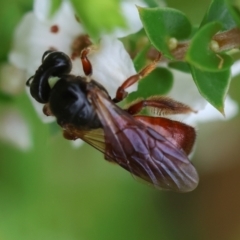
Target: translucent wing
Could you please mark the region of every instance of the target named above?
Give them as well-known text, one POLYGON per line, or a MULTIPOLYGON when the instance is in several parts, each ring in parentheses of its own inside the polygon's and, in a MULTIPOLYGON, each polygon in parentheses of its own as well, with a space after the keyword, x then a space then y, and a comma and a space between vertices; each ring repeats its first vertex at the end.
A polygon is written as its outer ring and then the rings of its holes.
POLYGON ((163 136, 149 127, 136 120, 130 115, 116 105, 110 100, 97 88, 93 87, 90 91, 88 96, 94 107, 103 126, 105 141, 105 155, 107 159, 114 161, 128 171, 152 184, 157 188, 182 192, 192 191, 197 186, 199 179, 196 170, 183 151, 178 149, 163 136))
POLYGON ((103 129, 100 128, 91 130, 81 130, 71 125, 65 125, 64 127, 64 131, 68 134, 66 135, 75 136, 72 138, 79 138, 86 142, 98 150, 105 154, 105 147, 106 149, 104 133, 103 129))
POLYGON ((154 117, 141 115, 137 115, 133 117, 136 120, 151 128, 163 136, 175 146, 176 148, 181 149, 187 154, 185 155, 189 155, 194 145, 195 140, 196 136, 196 133, 194 128, 181 122, 172 120, 167 118, 159 117, 154 117))
POLYGON ((93 88, 90 92, 89 97, 96 111, 103 126, 103 129, 97 129, 88 131, 80 130, 70 126, 66 126, 65 130, 71 134, 80 138, 105 154, 106 159, 116 163, 136 176, 152 184, 157 188, 182 192, 192 191, 198 185, 198 175, 195 169, 188 159, 184 152, 175 146, 163 136, 145 124, 140 122, 113 103, 97 88, 93 88))
POLYGON ((76 139, 76 137, 81 139, 93 147, 101 152, 105 155, 105 159, 111 162, 116 163, 116 161, 115 160, 111 158, 111 156, 106 153, 106 148, 105 139, 104 130, 100 128, 91 130, 82 130, 78 129, 72 125, 68 125, 68 124, 64 126, 64 131, 66 132, 67 136, 75 136, 72 138, 67 138, 71 140, 76 139))

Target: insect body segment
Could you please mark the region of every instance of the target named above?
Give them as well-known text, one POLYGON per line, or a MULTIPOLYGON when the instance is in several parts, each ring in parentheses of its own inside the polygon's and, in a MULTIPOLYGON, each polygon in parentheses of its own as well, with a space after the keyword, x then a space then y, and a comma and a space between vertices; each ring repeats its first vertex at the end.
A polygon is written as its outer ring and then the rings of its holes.
POLYGON ((46 52, 43 56, 43 62, 33 77, 28 80, 27 84, 30 88, 32 96, 40 103, 45 103, 44 112, 50 113, 56 117, 58 123, 63 129, 64 138, 73 140, 80 138, 103 153, 106 160, 116 163, 134 175, 144 180, 157 188, 182 192, 192 191, 198 185, 198 175, 194 167, 188 159, 187 155, 191 152, 195 139, 195 131, 192 127, 182 123, 161 117, 157 117, 138 115, 142 108, 147 107, 154 107, 165 113, 187 113, 193 111, 190 107, 168 98, 160 97, 153 97, 133 103, 126 109, 122 109, 115 104, 127 96, 125 89, 153 70, 159 57, 137 74, 128 78, 118 89, 115 98, 111 99, 105 88, 95 80, 91 79, 92 67, 87 57, 90 49, 84 49, 81 56, 85 77, 71 75, 71 62, 67 55, 61 52, 46 52), (60 77, 58 81, 51 89, 49 85, 49 77, 54 76, 60 77))
POLYGON ((58 123, 62 126, 66 124, 71 124, 77 128, 82 129, 89 130, 97 128, 102 127, 101 123, 94 108, 88 100, 87 97, 87 84, 85 81, 85 79, 79 76, 77 77, 70 75, 68 75, 58 81, 53 88, 49 99, 49 103, 51 111, 57 119, 58 123))

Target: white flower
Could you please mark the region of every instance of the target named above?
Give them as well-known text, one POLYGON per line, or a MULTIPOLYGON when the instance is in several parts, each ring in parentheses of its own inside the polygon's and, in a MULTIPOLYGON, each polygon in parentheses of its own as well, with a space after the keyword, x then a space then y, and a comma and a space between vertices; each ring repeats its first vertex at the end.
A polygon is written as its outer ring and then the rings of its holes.
MULTIPOLYGON (((133 65, 133 63, 128 53, 124 49, 123 43, 116 39, 104 38, 101 41, 100 46, 97 52, 89 55, 89 59, 93 66, 93 73, 92 77, 103 85, 109 92, 111 97, 115 97, 116 89, 122 84, 124 80, 133 75, 137 73, 133 65), (115 56, 117 58, 115 61, 115 56)), ((132 91, 136 90, 136 86, 132 86, 131 88, 126 90, 132 91)))
POLYGON ((207 102, 200 94, 192 78, 191 74, 185 73, 184 72, 171 69, 171 71, 173 74, 174 84, 172 88, 168 94, 168 96, 191 107, 193 110, 198 111, 202 110, 206 106, 207 102))
MULTIPOLYGON (((49 0, 34 0, 34 12, 27 13, 24 17, 17 28, 15 33, 13 47, 9 57, 11 62, 21 69, 26 69, 29 74, 33 74, 41 63, 42 54, 49 49, 55 49, 64 52, 71 57, 74 53, 74 48, 78 48, 79 41, 82 40, 78 37, 87 35, 85 31, 74 15, 74 11, 69 1, 64 0, 58 12, 50 19, 47 18, 49 10, 49 0)), ((113 35, 107 35, 112 39, 121 36, 122 37, 140 30, 141 24, 139 17, 136 15, 137 9, 135 9, 134 14, 127 14, 128 17, 127 21, 130 27, 124 33, 121 29, 120 35, 119 35, 114 32, 113 35)), ((139 1, 123 2, 123 9, 126 11, 132 10, 137 7, 133 4, 142 2, 139 1)), ((114 55, 109 52, 112 56, 111 61, 117 63, 123 60, 120 55, 114 55)), ((118 45, 121 49, 118 51, 122 56, 122 52, 126 51, 123 46, 118 45)), ((104 42, 106 39, 106 35, 101 44, 107 47, 104 42)), ((75 69, 79 68, 80 64, 77 61, 75 69)), ((100 54, 96 51, 97 58, 101 58, 100 54)), ((81 70, 77 74, 84 74, 81 70)), ((93 60, 95 54, 93 52, 92 58, 93 60)), ((125 72, 125 69, 121 69, 122 72, 125 72)), ((129 75, 127 70, 125 75, 129 75)), ((75 61, 73 61, 73 65, 75 65, 75 61)), ((104 72, 104 67, 101 72, 104 72)), ((101 62, 104 61, 102 57, 101 62)), ((130 72, 131 75, 134 72, 130 72)))
POLYGON ((47 12, 43 12, 44 8, 43 7, 47 5, 45 0, 41 1, 37 0, 34 5, 34 12, 27 13, 23 18, 16 29, 14 36, 13 47, 9 55, 9 58, 11 62, 21 69, 26 69, 29 74, 33 74, 41 63, 41 59, 42 55, 45 51, 50 49, 54 49, 65 52, 66 54, 71 55, 72 45, 75 39, 76 39, 81 35, 85 34, 85 33, 82 27, 77 21, 74 15, 74 12, 69 2, 64 0, 60 9, 52 19, 45 19, 43 16, 47 14, 47 12))
MULTIPOLYGON (((168 96, 189 106, 198 113, 185 114, 181 114, 176 116, 171 116, 172 119, 183 121, 188 124, 195 126, 201 122, 205 122, 221 120, 228 120, 234 117, 238 112, 238 104, 234 101, 227 95, 224 106, 225 116, 224 116, 201 96, 193 80, 191 75, 180 71, 175 70, 171 70, 174 76, 174 84, 172 88, 168 94, 168 96)), ((239 68, 237 67, 239 63, 235 63, 232 68, 232 77, 240 73, 239 68)))
POLYGON ((112 32, 111 35, 116 37, 117 38, 125 37, 125 36, 129 35, 138 31, 142 28, 142 24, 139 18, 139 14, 136 6, 146 7, 147 5, 143 2, 140 0, 130 0, 128 1, 126 0, 121 2, 121 9, 126 21, 127 26, 126 30, 125 28, 123 29, 119 28, 112 32))
POLYGON ((240 60, 236 61, 232 67, 231 72, 233 77, 239 75, 240 73, 240 60))
MULTIPOLYGON (((29 77, 33 75, 41 63, 42 54, 49 49, 53 49, 61 51, 72 57, 73 65, 72 74, 79 75, 84 75, 80 59, 75 57, 80 52, 79 47, 91 41, 86 37, 86 33, 81 25, 77 20, 70 2, 67 0, 63 1, 60 8, 53 18, 49 19, 48 16, 50 4, 48 0, 36 0, 34 3, 34 11, 26 14, 18 26, 15 32, 12 50, 9 55, 10 62, 19 68, 26 70, 29 77)), ((112 35, 106 35, 102 37, 99 44, 93 52, 88 56, 93 66, 93 78, 105 86, 111 96, 115 95, 116 90, 121 83, 130 76, 136 74, 132 60, 122 44, 116 37, 123 36, 137 31, 142 27, 135 4, 144 6, 141 0, 137 0, 122 3, 122 9, 127 12, 127 22, 129 27, 125 32, 121 29, 116 30, 112 35), (130 15, 129 11, 134 11, 130 15)), ((39 115, 46 123, 52 120, 48 117, 46 119, 42 113, 41 106, 33 100, 35 106, 39 115)), ((135 85, 131 90, 137 89, 135 85)))
POLYGON ((207 103, 204 109, 196 114, 193 114, 187 118, 185 122, 190 124, 194 123, 196 124, 197 123, 215 121, 219 120, 220 121, 225 121, 230 119, 234 117, 238 112, 238 104, 228 96, 227 97, 225 101, 225 117, 215 108, 211 105, 212 104, 207 103))

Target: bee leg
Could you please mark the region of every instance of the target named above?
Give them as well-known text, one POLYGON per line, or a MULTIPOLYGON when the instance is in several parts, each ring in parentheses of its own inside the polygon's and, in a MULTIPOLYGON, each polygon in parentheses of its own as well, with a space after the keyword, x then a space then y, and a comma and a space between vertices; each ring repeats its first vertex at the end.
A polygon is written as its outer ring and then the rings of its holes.
POLYGON ((82 51, 80 56, 84 72, 87 77, 89 76, 89 78, 92 74, 92 66, 88 58, 87 57, 87 56, 91 50, 91 49, 89 46, 88 48, 84 48, 82 51))
POLYGON ((142 100, 141 99, 134 102, 126 109, 125 110, 132 115, 139 113, 143 108, 148 107, 154 109, 154 113, 156 113, 160 115, 173 114, 185 114, 193 112, 197 113, 192 108, 188 106, 183 103, 179 102, 167 97, 159 96, 154 96, 146 99, 142 100))
POLYGON ((112 100, 116 103, 121 101, 126 97, 128 93, 124 90, 135 83, 149 74, 156 68, 157 64, 161 57, 161 54, 159 53, 157 58, 152 62, 145 67, 138 73, 132 76, 131 76, 123 82, 123 83, 118 89, 116 93, 116 97, 112 100))

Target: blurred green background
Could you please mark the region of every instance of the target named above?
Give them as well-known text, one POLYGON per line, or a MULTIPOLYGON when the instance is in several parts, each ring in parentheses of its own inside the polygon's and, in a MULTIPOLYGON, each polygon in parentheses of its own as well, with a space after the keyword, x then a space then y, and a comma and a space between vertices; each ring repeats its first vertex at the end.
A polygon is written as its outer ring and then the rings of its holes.
MULTIPOLYGON (((196 150, 193 161, 200 174, 200 184, 196 190, 186 194, 158 191, 134 180, 130 174, 122 169, 105 161, 102 154, 85 144, 79 148, 73 148, 69 141, 64 140, 59 132, 53 133, 56 126, 52 124, 43 124, 36 114, 28 97, 23 92, 14 97, 1 96, 0 109, 0 116, 5 113, 6 109, 17 109, 23 116, 30 128, 34 144, 33 148, 29 151, 23 152, 4 142, 0 141, 0 240, 88 240, 116 240, 120 239, 143 240, 147 239, 178 240, 240 240, 240 234, 240 127, 240 114, 231 120, 207 123, 198 125, 198 137, 196 150)), ((16 23, 16 19, 20 19, 21 11, 31 9, 31 1, 23 0, 8 0, 11 4, 1 0, 1 19, 0 23, 1 35, 1 60, 4 60, 5 53, 9 49, 12 30, 16 23)), ((209 0, 167 0, 168 6, 176 8, 186 13, 193 23, 199 23, 210 2, 209 0)), ((233 79, 230 91, 231 97, 240 104, 240 77, 233 79)))

